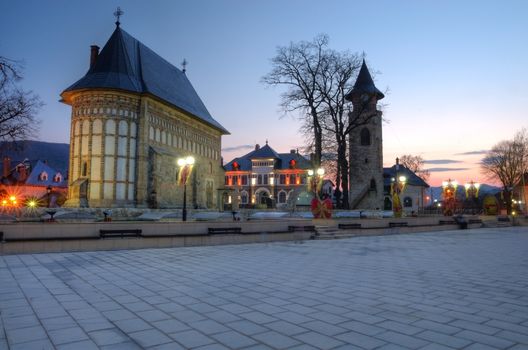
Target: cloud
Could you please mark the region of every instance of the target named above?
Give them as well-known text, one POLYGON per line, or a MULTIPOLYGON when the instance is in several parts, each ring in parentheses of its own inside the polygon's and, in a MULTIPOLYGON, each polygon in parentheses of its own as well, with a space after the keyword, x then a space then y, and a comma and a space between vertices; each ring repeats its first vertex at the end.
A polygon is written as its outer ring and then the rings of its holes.
POLYGON ((241 145, 224 148, 223 147, 222 152, 228 152, 242 150, 251 149, 255 147, 252 145, 247 144, 245 145, 241 145))
POLYGON ((478 155, 485 154, 489 151, 487 150, 479 150, 475 151, 470 151, 461 153, 457 153, 453 155, 478 155))
POLYGON ((427 164, 448 164, 461 163, 463 162, 459 160, 443 159, 438 159, 436 160, 425 160, 424 163, 427 164))
POLYGON ((471 168, 449 168, 437 167, 439 168, 434 168, 426 169, 427 171, 432 172, 443 172, 460 171, 468 170, 471 168))

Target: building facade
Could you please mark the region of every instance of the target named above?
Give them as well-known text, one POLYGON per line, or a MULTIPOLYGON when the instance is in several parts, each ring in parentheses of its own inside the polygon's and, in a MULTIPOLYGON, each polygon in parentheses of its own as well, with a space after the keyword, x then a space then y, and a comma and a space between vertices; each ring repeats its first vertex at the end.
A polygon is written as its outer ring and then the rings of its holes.
POLYGON ((219 201, 216 189, 223 185, 224 173, 221 163, 221 136, 229 133, 210 114, 183 71, 176 68, 122 29, 116 21, 116 29, 99 54, 98 46, 91 46, 90 68, 86 75, 61 93, 62 101, 72 107, 71 122, 68 202, 64 205, 76 207, 144 207, 160 208, 181 207, 183 199, 183 189, 177 182, 179 168, 176 163, 178 158, 192 156, 196 159, 192 175, 188 185, 188 200, 191 206, 197 208, 217 208, 219 201))
POLYGON ((384 210, 392 210, 392 199, 391 186, 394 186, 396 178, 405 177, 405 185, 403 186, 403 190, 400 194, 401 205, 404 213, 408 215, 415 213, 416 214, 428 204, 426 200, 426 191, 430 186, 421 178, 412 171, 401 164, 397 164, 391 167, 383 169, 384 185, 384 210))
POLYGON ((230 190, 230 194, 226 193, 227 198, 224 198, 224 203, 229 204, 233 202, 233 195, 240 198, 240 207, 265 207, 269 208, 285 206, 290 200, 296 200, 300 193, 306 192, 308 171, 312 163, 292 149, 289 153, 278 153, 269 146, 266 141, 266 146, 261 147, 257 144, 254 150, 244 156, 236 158, 225 165, 225 187, 230 190))
POLYGON ((377 109, 377 102, 385 97, 376 87, 364 60, 352 91, 347 94, 346 99, 352 102, 353 108, 350 117, 350 121, 360 125, 351 131, 349 139, 349 164, 350 168, 349 179, 350 190, 349 195, 350 209, 382 209, 384 200, 383 191, 383 151, 382 128, 382 112, 377 109))

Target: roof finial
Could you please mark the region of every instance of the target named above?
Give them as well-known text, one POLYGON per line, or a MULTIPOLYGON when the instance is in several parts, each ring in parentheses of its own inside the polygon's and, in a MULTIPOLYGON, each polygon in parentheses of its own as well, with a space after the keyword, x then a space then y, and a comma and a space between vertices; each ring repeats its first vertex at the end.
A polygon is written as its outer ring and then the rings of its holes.
POLYGON ((186 71, 186 67, 188 63, 185 58, 184 58, 181 64, 182 66, 182 72, 185 73, 186 71))
POLYGON ((266 145, 268 145, 268 139, 266 139, 265 143, 266 141, 266 145))
POLYGON ((120 18, 124 13, 119 6, 118 6, 116 10, 113 14, 116 18, 117 19, 115 23, 118 28, 120 25, 120 18))

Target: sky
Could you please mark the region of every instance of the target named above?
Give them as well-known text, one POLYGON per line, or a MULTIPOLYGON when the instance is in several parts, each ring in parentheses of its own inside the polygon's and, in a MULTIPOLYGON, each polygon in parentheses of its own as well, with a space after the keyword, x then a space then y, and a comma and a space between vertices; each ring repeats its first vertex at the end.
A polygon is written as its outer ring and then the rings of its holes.
POLYGON ((0 24, 0 55, 25 62, 23 88, 37 93, 45 104, 38 116, 42 121, 36 140, 69 143, 70 107, 59 102, 61 92, 84 75, 88 69, 90 44, 104 45, 115 28, 113 13, 118 5, 124 10, 121 27, 177 67, 185 58, 188 62, 187 75, 213 117, 232 133, 222 139, 224 161, 229 161, 250 151, 256 143, 263 144, 267 141, 279 153, 304 146, 296 115, 284 115, 279 106, 281 89, 264 85, 260 79, 272 69, 271 60, 278 47, 313 38, 322 32, 329 35, 331 49, 364 53, 377 87, 386 92, 383 130, 385 166, 391 166, 398 155, 409 154, 422 156, 431 172, 430 184, 435 186, 449 178, 462 182, 473 181, 487 182, 478 165, 483 153, 501 140, 512 138, 516 131, 528 126, 528 42, 528 1, 441 1, 419 0, 414 1, 290 0, 249 1, 245 0, 141 1, 137 0, 47 1, 1 1, 0 24))

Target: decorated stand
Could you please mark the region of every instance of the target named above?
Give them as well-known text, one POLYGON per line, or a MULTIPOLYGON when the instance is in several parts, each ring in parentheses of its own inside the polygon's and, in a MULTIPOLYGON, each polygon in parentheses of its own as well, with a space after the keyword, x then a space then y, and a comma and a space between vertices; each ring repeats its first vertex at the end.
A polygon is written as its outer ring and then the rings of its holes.
POLYGON ((332 202, 330 198, 321 198, 320 195, 323 180, 324 172, 324 168, 320 168, 316 170, 308 170, 308 181, 309 191, 313 192, 313 198, 311 201, 311 211, 315 219, 330 219, 332 215, 332 202))

